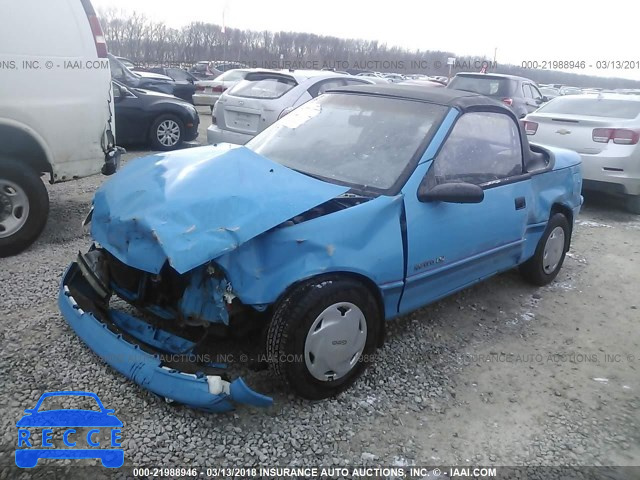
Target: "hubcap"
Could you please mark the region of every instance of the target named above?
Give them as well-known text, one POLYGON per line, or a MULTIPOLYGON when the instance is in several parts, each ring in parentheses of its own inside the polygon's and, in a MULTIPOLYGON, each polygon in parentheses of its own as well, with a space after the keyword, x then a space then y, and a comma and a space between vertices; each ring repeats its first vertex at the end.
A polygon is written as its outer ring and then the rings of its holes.
POLYGON ((311 375, 315 378, 322 381, 331 381, 336 380, 348 374, 355 366, 364 350, 367 338, 367 326, 364 314, 356 305, 346 302, 342 302, 331 305, 327 308, 315 319, 309 331, 305 342, 304 353, 306 366, 311 375))
POLYGON ((160 123, 157 130, 157 138, 161 144, 168 147, 175 146, 178 142, 180 138, 180 129, 178 124, 175 121, 167 119, 160 123))
POLYGON ((562 257, 565 245, 565 234, 563 228, 558 226, 553 229, 546 242, 543 255, 543 269, 546 274, 550 274, 555 271, 562 257))
POLYGON ((29 202, 28 197, 23 189, 18 185, 6 179, 0 179, 0 238, 6 238, 16 233, 23 227, 27 220, 29 213, 29 202))

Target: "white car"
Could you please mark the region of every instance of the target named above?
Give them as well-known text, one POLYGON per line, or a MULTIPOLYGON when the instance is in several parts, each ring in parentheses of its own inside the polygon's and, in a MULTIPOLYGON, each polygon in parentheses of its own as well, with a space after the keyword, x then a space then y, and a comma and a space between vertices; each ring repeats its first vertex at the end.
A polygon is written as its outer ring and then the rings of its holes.
POLYGON ((207 132, 208 143, 212 144, 223 143, 244 144, 291 110, 330 89, 357 84, 372 84, 369 79, 325 71, 305 70, 294 71, 282 70, 257 70, 248 73, 244 80, 222 94, 215 105, 212 117, 212 123, 207 132))
POLYGON ((0 31, 0 169, 0 257, 15 254, 29 246, 38 236, 46 224, 49 208, 48 193, 40 177, 46 174, 52 184, 98 173, 112 174, 117 167, 120 151, 114 144, 113 97, 107 47, 97 16, 89 0, 62 0, 56 1, 22 0, 18 2, 4 2, 2 9, 2 27, 0 31))
POLYGON ((584 190, 599 190, 626 198, 628 210, 640 215, 640 96, 615 94, 585 94, 577 95, 559 96, 524 118, 525 131, 532 142, 571 149, 582 156, 583 186, 584 190))
POLYGON ((394 83, 398 83, 403 81, 407 79, 407 77, 403 75, 395 73, 390 73, 386 74, 383 74, 383 77, 389 80, 389 82, 394 83))
POLYGON ((245 78, 248 73, 253 70, 247 69, 233 69, 225 72, 212 80, 200 80, 195 83, 196 91, 193 96, 194 105, 199 106, 209 106, 213 109, 215 104, 223 92, 234 86, 245 78))

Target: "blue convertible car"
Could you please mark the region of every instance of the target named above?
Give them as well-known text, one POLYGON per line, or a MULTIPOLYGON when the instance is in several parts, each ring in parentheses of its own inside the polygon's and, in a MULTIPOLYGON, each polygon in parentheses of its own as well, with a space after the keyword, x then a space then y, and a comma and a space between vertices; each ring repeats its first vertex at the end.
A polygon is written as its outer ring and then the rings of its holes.
POLYGON ((244 146, 216 145, 145 157, 131 162, 97 191, 89 219, 94 245, 68 268, 62 282, 58 305, 76 333, 109 364, 142 386, 166 398, 211 411, 232 410, 234 402, 268 406, 272 399, 252 391, 241 379, 230 381, 221 367, 195 354, 193 364, 176 363, 168 353, 203 353, 205 337, 262 333, 264 356, 274 373, 299 395, 313 400, 335 395, 353 383, 383 339, 384 321, 421 307, 500 272, 519 266, 524 278, 535 285, 549 284, 559 272, 570 244, 573 223, 581 204, 580 157, 574 152, 531 145, 511 110, 483 96, 452 90, 434 90, 411 86, 351 86, 328 92, 290 113, 244 146))

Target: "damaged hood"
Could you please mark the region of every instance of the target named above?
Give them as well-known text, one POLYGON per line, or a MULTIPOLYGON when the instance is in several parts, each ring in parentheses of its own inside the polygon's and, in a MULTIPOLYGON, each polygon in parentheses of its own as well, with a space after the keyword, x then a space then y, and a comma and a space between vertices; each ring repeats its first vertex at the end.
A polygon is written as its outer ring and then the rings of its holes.
POLYGON ((187 149, 137 159, 131 162, 101 187, 95 195, 91 231, 93 238, 118 259, 129 266, 152 273, 159 273, 166 260, 178 273, 184 273, 238 247, 245 242, 282 223, 347 191, 348 187, 327 183, 302 174, 267 159, 246 148, 223 145, 187 149))

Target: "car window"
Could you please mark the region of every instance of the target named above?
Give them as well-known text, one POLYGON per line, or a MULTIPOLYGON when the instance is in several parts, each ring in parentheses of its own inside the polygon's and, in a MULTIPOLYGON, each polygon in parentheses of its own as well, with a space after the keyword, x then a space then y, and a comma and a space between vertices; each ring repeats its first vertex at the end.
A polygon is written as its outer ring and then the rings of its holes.
POLYGON ((529 84, 522 84, 522 88, 524 97, 527 98, 533 98, 533 94, 531 88, 529 84))
POLYGON ((509 96, 509 79, 505 78, 492 77, 488 76, 455 76, 449 85, 449 88, 473 92, 489 96, 500 96, 505 97, 509 96))
POLYGON ((386 191, 401 181, 421 147, 440 123, 447 111, 446 107, 433 104, 374 96, 327 93, 309 101, 276 122, 245 145, 253 151, 294 170, 332 182, 386 191))
POLYGON ((563 114, 598 117, 613 118, 634 119, 640 115, 640 101, 634 100, 612 99, 593 97, 585 97, 561 96, 555 98, 553 102, 550 102, 539 109, 539 112, 558 114, 563 114))
POLYGON ((474 112, 465 114, 459 119, 435 160, 429 174, 434 176, 435 184, 458 182, 466 182, 479 185, 497 181, 522 173, 522 151, 519 131, 515 122, 506 114, 487 112, 474 112))
POLYGON ((344 84, 348 86, 351 85, 367 85, 371 83, 368 81, 358 80, 360 79, 347 78, 349 79, 344 79, 344 84))
POLYGON ((530 87, 532 94, 533 98, 537 100, 541 100, 542 99, 542 95, 541 93, 537 87, 533 85, 530 85, 530 87))
POLYGON ((233 69, 235 70, 229 70, 219 76, 216 80, 219 81, 238 81, 244 79, 249 72, 233 69))
POLYGON ((122 94, 121 90, 119 85, 113 82, 112 81, 113 94, 114 98, 120 97, 122 94))
POLYGON ((560 95, 559 94, 558 90, 553 88, 548 88, 550 87, 544 88, 544 87, 540 89, 540 91, 541 93, 549 97, 556 96, 560 95))
POLYGON ((124 69, 118 62, 113 60, 110 58, 109 60, 111 73, 113 78, 120 79, 124 79, 125 77, 125 73, 124 69))
POLYGON ((309 86, 308 92, 312 98, 314 98, 322 94, 331 89, 337 88, 345 85, 344 79, 330 79, 318 82, 310 87, 309 86))
POLYGON ((248 98, 253 98, 274 99, 282 96, 297 85, 297 83, 294 78, 286 76, 269 74, 250 74, 242 81, 232 88, 229 92, 230 95, 248 98))
POLYGON ((168 68, 167 71, 168 76, 170 76, 173 80, 182 81, 187 81, 191 78, 188 73, 181 69, 177 68, 168 68))

